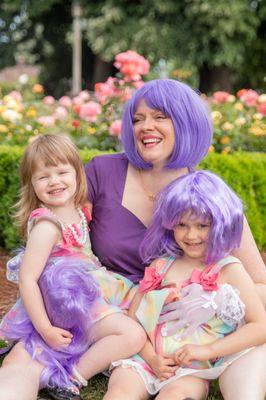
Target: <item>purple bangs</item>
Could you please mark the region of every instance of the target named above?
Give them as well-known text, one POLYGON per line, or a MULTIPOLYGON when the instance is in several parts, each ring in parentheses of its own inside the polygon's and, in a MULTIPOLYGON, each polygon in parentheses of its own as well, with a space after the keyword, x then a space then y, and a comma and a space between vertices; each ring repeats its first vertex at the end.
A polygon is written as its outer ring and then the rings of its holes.
POLYGON ((122 143, 128 159, 135 168, 147 169, 153 166, 149 163, 145 162, 138 153, 135 140, 133 118, 139 103, 143 98, 149 107, 161 111, 172 120, 174 126, 175 136, 175 142, 173 152, 166 167, 171 168, 194 167, 202 160, 207 153, 212 139, 213 130, 210 115, 207 106, 197 93, 187 85, 176 80, 166 79, 157 79, 146 83, 139 89, 134 94, 125 107, 122 120, 122 143))
POLYGON ((234 249, 239 247, 241 239, 243 226, 243 209, 242 202, 223 180, 213 173, 206 171, 196 171, 177 179, 167 186, 160 195, 157 202, 153 220, 146 233, 140 248, 140 253, 142 258, 145 263, 149 263, 154 259, 165 256, 173 256, 178 258, 182 257, 183 252, 176 242, 174 236, 173 230, 185 213, 189 212, 203 220, 210 219, 211 224, 206 253, 205 262, 208 264, 216 262, 227 255, 234 249))

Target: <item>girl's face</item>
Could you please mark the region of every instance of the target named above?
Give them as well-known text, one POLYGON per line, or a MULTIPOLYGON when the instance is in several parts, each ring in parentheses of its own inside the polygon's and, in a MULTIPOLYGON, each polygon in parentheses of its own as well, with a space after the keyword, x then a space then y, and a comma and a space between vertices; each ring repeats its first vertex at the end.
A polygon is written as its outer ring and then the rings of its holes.
POLYGON ((162 111, 148 107, 145 101, 141 100, 134 115, 134 128, 137 147, 138 152, 144 161, 152 163, 155 166, 165 165, 169 159, 173 151, 175 140, 174 126, 171 119, 165 115, 162 111))
POLYGON ((208 236, 210 231, 211 223, 210 219, 204 219, 204 220, 192 215, 189 211, 181 217, 180 221, 174 229, 174 235, 176 242, 179 246, 184 252, 184 256, 186 256, 189 258, 204 260, 207 248, 208 242, 208 236))
POLYGON ((74 198, 77 190, 76 171, 72 165, 59 163, 55 166, 47 166, 40 160, 32 176, 31 181, 36 195, 40 202, 50 208, 70 205, 74 205, 74 198))

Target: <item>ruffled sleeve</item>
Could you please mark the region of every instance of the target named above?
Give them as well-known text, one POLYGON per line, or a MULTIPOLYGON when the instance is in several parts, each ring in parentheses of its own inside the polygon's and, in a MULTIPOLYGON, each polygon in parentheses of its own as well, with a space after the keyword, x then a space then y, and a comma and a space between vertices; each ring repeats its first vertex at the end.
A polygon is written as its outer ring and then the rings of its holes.
POLYGON ((60 228, 61 231, 62 229, 62 225, 60 222, 54 215, 50 210, 44 207, 40 207, 40 208, 35 209, 30 215, 28 222, 27 230, 28 234, 29 234, 35 225, 35 224, 41 220, 48 220, 52 222, 60 228))

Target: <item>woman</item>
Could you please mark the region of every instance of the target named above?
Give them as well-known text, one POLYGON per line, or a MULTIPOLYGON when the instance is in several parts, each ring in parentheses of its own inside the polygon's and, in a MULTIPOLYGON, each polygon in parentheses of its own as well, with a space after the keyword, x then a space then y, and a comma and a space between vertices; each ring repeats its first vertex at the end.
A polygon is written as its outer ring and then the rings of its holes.
MULTIPOLYGON (((86 167, 89 191, 89 197, 93 210, 93 221, 91 227, 91 236, 93 251, 108 268, 122 274, 137 283, 143 274, 144 266, 141 262, 138 250, 146 229, 151 220, 156 196, 165 186, 178 177, 185 174, 200 162, 207 153, 211 142, 212 130, 207 107, 196 93, 186 85, 177 81, 165 79, 148 82, 141 88, 137 90, 125 108, 122 127, 122 140, 126 154, 119 154, 95 157, 86 167)), ((262 400, 265 391, 266 349, 261 347, 250 352, 229 367, 220 379, 221 389, 225 399, 245 399, 262 400)), ((6 367, 15 370, 14 382, 8 384, 19 388, 20 400, 31 400, 36 398, 38 377, 42 366, 35 367, 23 350, 15 346, 4 364, 7 366, 0 371, 0 382, 4 381, 6 367), (24 382, 24 371, 16 370, 15 363, 18 357, 25 359, 25 365, 32 377, 31 381, 24 382)), ((262 295, 266 293, 266 271, 247 223, 245 223, 241 245, 235 255, 240 259, 259 288, 262 295)), ((140 390, 141 385, 131 382, 130 371, 117 368, 112 374, 109 383, 109 390, 104 399, 138 400, 146 398, 140 390), (119 383, 123 379, 128 380, 127 393, 121 392, 119 383)), ((12 395, 4 400, 17 400, 16 395, 12 395)))

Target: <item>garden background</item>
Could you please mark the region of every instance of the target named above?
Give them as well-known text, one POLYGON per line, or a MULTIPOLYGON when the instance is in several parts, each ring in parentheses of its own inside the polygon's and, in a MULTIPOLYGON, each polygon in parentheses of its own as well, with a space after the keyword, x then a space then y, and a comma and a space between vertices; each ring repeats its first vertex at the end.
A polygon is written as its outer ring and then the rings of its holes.
MULTIPOLYGON (((232 2, 217 0, 159 0, 153 1, 101 0, 93 1, 45 0, 18 1, 1 0, 0 9, 0 230, 1 290, 0 312, 3 313, 16 298, 18 288, 5 282, 3 261, 7 259, 9 252, 18 246, 19 239, 11 217, 11 208, 17 199, 19 183, 18 176, 19 161, 25 145, 40 134, 52 132, 69 134, 80 149, 80 154, 84 162, 100 152, 120 151, 121 112, 124 104, 131 96, 134 90, 150 79, 168 77, 186 82, 199 92, 210 111, 214 128, 214 138, 207 157, 199 167, 217 172, 230 184, 243 200, 248 220, 259 248, 263 252, 266 248, 266 220, 265 216, 266 194, 266 165, 265 146, 266 124, 266 87, 265 66, 266 52, 263 40, 266 23, 266 3, 261 1, 236 0, 232 2), (80 88, 74 85, 74 61, 71 55, 75 48, 75 25, 78 19, 80 29, 80 88)), ((83 392, 84 398, 100 399, 106 387, 106 380, 100 376, 90 382, 88 391, 83 392)), ((214 383, 209 399, 214 400, 221 399, 214 383)))

